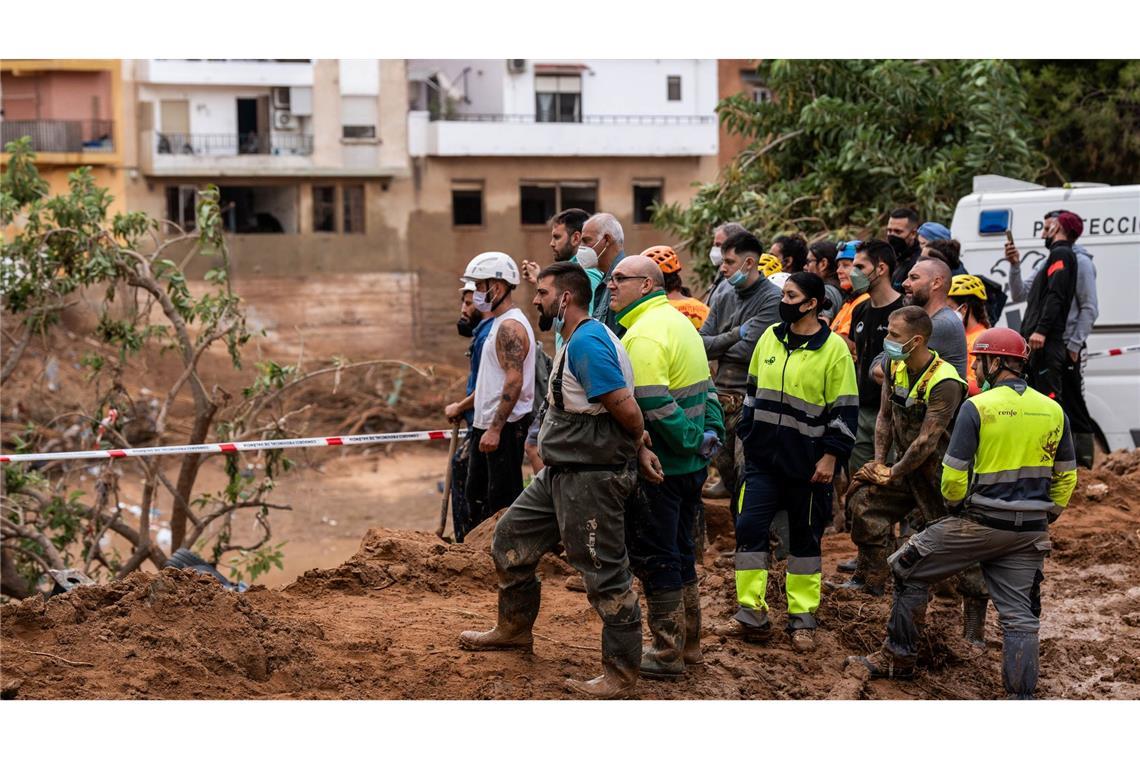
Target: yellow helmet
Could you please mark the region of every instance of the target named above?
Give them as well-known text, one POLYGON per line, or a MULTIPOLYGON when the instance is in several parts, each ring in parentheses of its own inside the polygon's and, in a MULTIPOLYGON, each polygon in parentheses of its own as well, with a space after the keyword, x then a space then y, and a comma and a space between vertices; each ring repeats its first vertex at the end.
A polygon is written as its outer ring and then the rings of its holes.
POLYGON ((967 274, 953 276, 952 283, 948 294, 950 297, 963 296, 974 296, 983 301, 987 300, 986 288, 981 279, 976 276, 967 274))
POLYGON ((770 253, 762 253, 758 260, 758 270, 766 277, 770 277, 771 275, 782 271, 782 262, 777 257, 770 253))

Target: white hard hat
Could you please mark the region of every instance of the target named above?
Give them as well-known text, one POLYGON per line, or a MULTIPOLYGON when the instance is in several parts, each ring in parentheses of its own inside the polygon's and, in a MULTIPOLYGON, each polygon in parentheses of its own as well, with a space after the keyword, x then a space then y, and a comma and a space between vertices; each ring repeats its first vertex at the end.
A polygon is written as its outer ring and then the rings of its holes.
POLYGON ((768 280, 774 284, 774 285, 782 290, 783 286, 790 277, 790 273, 786 272, 778 272, 769 276, 768 280))
POLYGON ((460 289, 461 292, 473 292, 476 290, 476 286, 473 281, 465 280, 461 280, 462 285, 460 289))
POLYGON ((469 262, 462 277, 466 281, 474 282, 491 279, 501 279, 512 285, 516 286, 521 282, 518 267, 511 257, 504 253, 495 251, 480 253, 469 262))

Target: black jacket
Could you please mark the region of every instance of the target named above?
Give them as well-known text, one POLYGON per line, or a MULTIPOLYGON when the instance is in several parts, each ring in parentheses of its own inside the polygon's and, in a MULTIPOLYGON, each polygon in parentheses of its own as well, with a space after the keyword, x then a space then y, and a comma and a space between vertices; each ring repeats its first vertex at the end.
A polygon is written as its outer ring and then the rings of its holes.
POLYGON ((1043 267, 1042 274, 1036 277, 1028 296, 1026 310, 1020 329, 1021 334, 1027 338, 1034 333, 1040 333, 1051 339, 1061 340, 1064 336, 1069 309, 1076 295, 1077 277, 1077 260, 1070 243, 1058 242, 1053 247, 1043 267))

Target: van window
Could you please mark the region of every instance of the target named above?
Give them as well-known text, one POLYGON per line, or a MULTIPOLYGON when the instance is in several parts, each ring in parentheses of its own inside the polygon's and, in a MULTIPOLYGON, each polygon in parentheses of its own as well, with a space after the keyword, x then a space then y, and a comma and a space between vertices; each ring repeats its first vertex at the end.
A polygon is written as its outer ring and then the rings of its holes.
POLYGON ((979 221, 979 235, 990 235, 1001 234, 1010 229, 1011 211, 1007 209, 1001 210, 988 210, 980 212, 979 221))

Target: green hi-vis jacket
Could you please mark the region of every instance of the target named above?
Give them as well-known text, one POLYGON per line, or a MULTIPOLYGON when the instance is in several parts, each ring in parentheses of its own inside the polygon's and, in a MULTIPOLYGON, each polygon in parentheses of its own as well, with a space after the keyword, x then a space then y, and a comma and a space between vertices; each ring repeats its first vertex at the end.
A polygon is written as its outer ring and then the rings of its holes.
POLYGON ((858 414, 858 394, 854 364, 844 340, 824 326, 801 347, 789 350, 787 342, 788 323, 779 323, 768 328, 758 342, 752 357, 744 406, 737 432, 749 461, 792 478, 809 480, 823 455, 829 453, 836 457, 837 467, 849 457, 854 446, 858 414))
POLYGON ((937 352, 930 351, 934 358, 912 388, 909 384, 909 376, 905 361, 892 361, 890 365, 894 381, 892 400, 900 406, 907 408, 918 406, 924 407, 928 404, 931 390, 945 380, 954 380, 961 384, 964 394, 968 386, 953 366, 938 356, 937 352))
POLYGON ((636 398, 652 440, 652 450, 659 458, 666 475, 684 475, 703 469, 709 462, 699 454, 705 431, 714 431, 723 442, 725 436, 723 414, 710 374, 702 340, 690 321, 669 303, 663 291, 644 296, 617 314, 618 323, 627 329, 621 340, 632 363, 636 398))
POLYGON ((942 493, 949 504, 959 504, 965 500, 968 506, 992 513, 1027 511, 1058 514, 1068 504, 1077 481, 1075 450, 1067 419, 1058 403, 1019 380, 1002 381, 995 387, 965 401, 959 413, 949 447, 943 460, 942 493))

